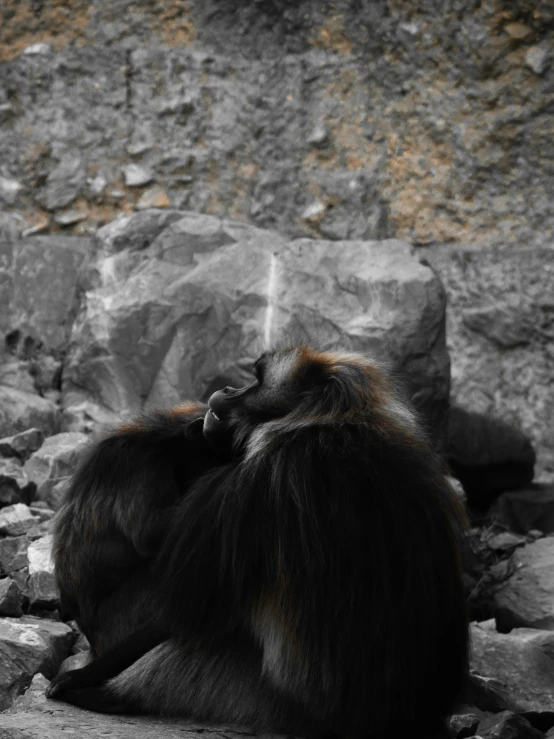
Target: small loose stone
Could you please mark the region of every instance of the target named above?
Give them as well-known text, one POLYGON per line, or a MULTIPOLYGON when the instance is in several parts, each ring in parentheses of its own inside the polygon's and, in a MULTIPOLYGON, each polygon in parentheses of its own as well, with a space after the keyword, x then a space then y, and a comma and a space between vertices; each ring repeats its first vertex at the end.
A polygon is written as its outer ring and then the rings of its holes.
POLYGON ((138 187, 143 186, 149 183, 153 180, 153 174, 151 170, 136 164, 130 164, 123 167, 122 170, 124 177, 126 186, 131 187, 138 187))

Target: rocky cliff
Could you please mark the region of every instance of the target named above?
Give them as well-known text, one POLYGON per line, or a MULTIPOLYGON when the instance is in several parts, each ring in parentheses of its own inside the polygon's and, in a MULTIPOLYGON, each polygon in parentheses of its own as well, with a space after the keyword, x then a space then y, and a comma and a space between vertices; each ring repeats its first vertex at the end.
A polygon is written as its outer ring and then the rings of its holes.
POLYGON ((400 237, 419 244, 434 242, 545 243, 551 238, 554 222, 552 157, 554 69, 551 63, 554 5, 534 0, 304 0, 166 0, 111 0, 4 0, 0 34, 0 201, 32 229, 89 233, 121 212, 151 206, 185 208, 244 220, 294 236, 307 235, 334 239, 400 237))

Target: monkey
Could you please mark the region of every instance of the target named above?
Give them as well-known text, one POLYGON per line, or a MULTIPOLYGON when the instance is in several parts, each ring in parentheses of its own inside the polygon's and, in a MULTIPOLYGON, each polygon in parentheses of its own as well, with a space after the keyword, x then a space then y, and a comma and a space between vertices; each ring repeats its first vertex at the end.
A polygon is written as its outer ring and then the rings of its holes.
POLYGON ((217 450, 203 432, 203 420, 208 407, 200 403, 185 403, 168 412, 152 411, 133 423, 124 425, 107 434, 91 447, 72 478, 56 520, 54 530, 53 554, 62 614, 75 620, 90 643, 92 656, 98 656, 138 628, 151 612, 155 588, 151 565, 172 515, 172 507, 202 473, 219 465, 224 457, 223 444, 217 450))
POLYGON ((247 726, 256 731, 309 736, 354 735, 393 739, 403 736, 448 737, 446 721, 456 705, 468 671, 468 626, 459 557, 466 513, 447 481, 443 461, 433 449, 413 412, 380 364, 357 354, 324 352, 302 345, 267 352, 254 364, 254 382, 240 389, 227 387, 211 395, 204 423, 205 434, 232 434, 233 450, 227 463, 200 476, 178 503, 153 568, 158 583, 157 612, 152 621, 84 668, 56 676, 46 695, 104 713, 152 713, 247 726))

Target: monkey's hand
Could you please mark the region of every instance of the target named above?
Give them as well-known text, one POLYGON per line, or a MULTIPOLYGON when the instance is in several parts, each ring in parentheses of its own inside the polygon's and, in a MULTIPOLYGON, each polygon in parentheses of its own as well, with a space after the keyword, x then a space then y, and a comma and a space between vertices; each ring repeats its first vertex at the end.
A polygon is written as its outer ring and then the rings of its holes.
POLYGON ((89 681, 86 678, 86 672, 80 669, 64 671, 55 676, 48 687, 45 692, 47 698, 58 700, 63 699, 63 694, 69 690, 86 687, 89 681))

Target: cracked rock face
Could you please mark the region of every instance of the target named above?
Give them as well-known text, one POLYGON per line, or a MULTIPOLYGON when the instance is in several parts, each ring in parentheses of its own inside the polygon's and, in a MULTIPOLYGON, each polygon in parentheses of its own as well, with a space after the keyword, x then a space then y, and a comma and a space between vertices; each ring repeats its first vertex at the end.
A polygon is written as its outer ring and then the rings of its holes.
POLYGON ((422 264, 409 246, 400 240, 331 242, 305 239, 292 241, 240 223, 184 212, 148 211, 120 219, 99 232, 99 255, 93 269, 95 288, 88 291, 72 333, 63 379, 63 404, 69 409, 88 400, 118 415, 135 413, 143 406, 168 406, 187 398, 204 397, 225 384, 240 386, 250 381, 250 366, 266 347, 279 342, 304 341, 329 349, 340 348, 363 352, 388 363, 407 388, 410 397, 436 430, 442 427, 448 396, 449 365, 444 336, 444 293, 432 270, 422 264), (141 240, 133 237, 140 230, 141 240))
POLYGON ((116 0, 106 3, 72 0, 71 12, 63 13, 50 2, 32 6, 7 0, 9 11, 0 29, 0 59, 3 63, 3 83, 0 88, 0 203, 30 220, 29 228, 90 233, 122 211, 129 212, 143 198, 142 188, 154 180, 161 189, 160 203, 238 218, 294 236, 333 238, 383 238, 392 233, 414 242, 547 243, 553 235, 552 174, 550 165, 553 13, 551 3, 452 0, 448 3, 409 0, 399 3, 361 1, 223 3, 218 0, 170 0, 161 4, 116 0), (339 175, 344 185, 338 189, 327 175, 339 175))

